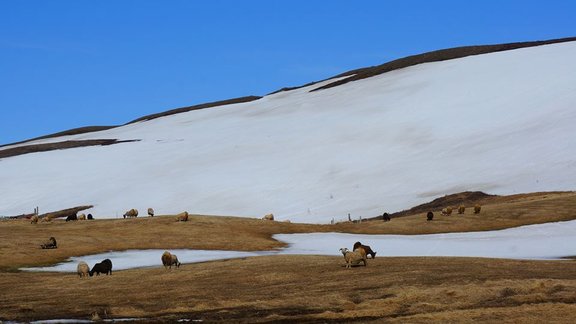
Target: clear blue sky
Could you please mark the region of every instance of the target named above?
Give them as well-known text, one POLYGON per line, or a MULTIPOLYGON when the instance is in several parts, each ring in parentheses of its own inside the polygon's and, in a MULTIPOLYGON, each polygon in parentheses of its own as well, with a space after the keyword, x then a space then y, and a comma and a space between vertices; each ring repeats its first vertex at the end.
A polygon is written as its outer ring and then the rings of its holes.
POLYGON ((117 0, 0 0, 0 145, 82 126, 121 124, 142 116, 179 107, 249 95, 264 95, 283 87, 299 85, 326 78, 351 69, 381 64, 400 57, 449 47, 538 40, 576 36, 576 0, 530 1, 483 0, 473 1, 301 0, 279 1, 271 0, 139 1, 117 0))

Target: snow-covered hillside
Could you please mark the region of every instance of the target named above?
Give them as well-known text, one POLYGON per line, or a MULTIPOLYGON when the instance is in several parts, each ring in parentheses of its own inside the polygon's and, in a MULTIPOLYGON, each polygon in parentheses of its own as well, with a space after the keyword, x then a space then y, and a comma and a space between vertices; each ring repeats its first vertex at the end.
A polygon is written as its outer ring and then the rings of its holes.
POLYGON ((576 41, 422 64, 319 91, 308 92, 332 81, 267 96, 255 101, 187 112, 97 132, 35 141, 41 143, 89 139, 140 140, 108 146, 96 146, 21 155, 0 160, 0 215, 13 215, 31 212, 36 205, 44 212, 89 204, 96 206, 90 212, 98 218, 120 217, 127 209, 153 207, 158 214, 176 213, 186 209, 189 213, 258 217, 273 212, 278 220, 288 219, 299 222, 322 223, 348 218, 370 217, 407 208, 443 195, 466 190, 478 190, 498 194, 554 190, 574 190, 576 181, 576 41))

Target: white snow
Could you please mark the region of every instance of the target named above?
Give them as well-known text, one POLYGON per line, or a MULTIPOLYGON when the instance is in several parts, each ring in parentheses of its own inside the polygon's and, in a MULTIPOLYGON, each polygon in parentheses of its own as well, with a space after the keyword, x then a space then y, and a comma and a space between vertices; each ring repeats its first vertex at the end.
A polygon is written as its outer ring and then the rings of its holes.
MULTIPOLYGON (((339 248, 344 247, 351 249, 355 242, 359 241, 375 250, 378 257, 413 256, 443 256, 523 259, 559 259, 565 257, 576 256, 576 221, 567 221, 525 226, 497 231, 420 235, 371 235, 336 233, 280 234, 274 235, 275 239, 290 244, 287 248, 272 251, 250 252, 178 249, 170 251, 177 255, 181 263, 193 263, 217 260, 268 255, 340 255, 339 248)), ((49 267, 23 268, 22 270, 37 271, 74 272, 79 261, 85 261, 91 266, 107 258, 113 262, 113 271, 145 267, 160 267, 163 250, 127 250, 71 258, 65 262, 49 267)))
POLYGON ((117 217, 132 207, 143 211, 152 206, 158 214, 170 214, 186 210, 190 213, 255 217, 274 212, 276 219, 312 223, 328 223, 332 218, 345 219, 347 214, 364 218, 405 209, 443 195, 466 190, 479 190, 499 194, 555 190, 573 190, 576 182, 576 60, 576 42, 571 42, 468 57, 454 60, 418 65, 321 91, 308 92, 322 84, 267 96, 257 101, 188 112, 99 132, 35 141, 41 143, 75 139, 111 138, 141 141, 107 146, 89 147, 23 155, 0 160, 0 215, 14 215, 31 212, 38 205, 41 213, 87 204, 96 206, 90 211, 97 218, 117 217))

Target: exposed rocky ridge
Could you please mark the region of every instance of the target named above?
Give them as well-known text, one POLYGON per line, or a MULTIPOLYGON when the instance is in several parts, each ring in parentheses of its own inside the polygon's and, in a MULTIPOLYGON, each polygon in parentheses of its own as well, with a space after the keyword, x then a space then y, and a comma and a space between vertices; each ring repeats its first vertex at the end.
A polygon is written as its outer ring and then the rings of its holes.
POLYGON ((351 82, 371 77, 388 72, 420 64, 462 58, 467 56, 478 55, 511 50, 529 47, 539 46, 565 42, 576 41, 576 37, 565 38, 542 41, 522 42, 492 45, 472 46, 468 46, 452 48, 434 51, 416 55, 410 56, 392 61, 381 65, 353 70, 340 74, 329 79, 345 77, 350 75, 350 77, 330 83, 321 87, 311 90, 311 92, 330 88, 351 82))
POLYGON ((81 147, 101 145, 103 146, 129 142, 139 141, 137 140, 124 140, 120 141, 116 139, 97 139, 93 140, 67 141, 53 143, 37 144, 32 145, 20 146, 13 148, 9 148, 4 150, 0 150, 0 158, 6 158, 25 154, 43 152, 65 149, 81 147))
POLYGON ((260 99, 260 96, 245 96, 247 97, 242 97, 219 101, 207 103, 191 106, 174 109, 159 113, 144 116, 127 123, 126 125, 142 121, 144 121, 162 117, 185 112, 191 111, 226 105, 249 102, 260 99))

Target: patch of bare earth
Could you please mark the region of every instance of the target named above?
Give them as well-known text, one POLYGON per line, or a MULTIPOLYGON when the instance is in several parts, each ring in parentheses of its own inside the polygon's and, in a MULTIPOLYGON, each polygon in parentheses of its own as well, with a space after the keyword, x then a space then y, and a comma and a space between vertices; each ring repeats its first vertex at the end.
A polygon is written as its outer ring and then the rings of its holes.
POLYGON ((231 217, 192 216, 189 222, 176 222, 173 216, 68 222, 57 220, 47 223, 30 224, 27 220, 0 221, 0 320, 24 321, 61 318, 90 319, 96 312, 101 319, 133 317, 157 321, 172 321, 183 318, 215 322, 374 322, 408 323, 441 322, 498 322, 507 323, 542 322, 569 323, 575 321, 576 299, 576 261, 535 261, 468 258, 409 258, 385 257, 386 251, 378 251, 379 257, 368 261, 368 266, 344 269, 342 256, 266 256, 182 265, 180 269, 165 270, 158 259, 158 267, 118 271, 110 275, 80 279, 76 274, 20 272, 19 267, 51 264, 73 256, 125 249, 171 249, 182 248, 238 250, 269 250, 283 245, 270 238, 275 233, 334 231, 365 233, 421 233, 496 229, 524 224, 575 219, 576 193, 541 193, 503 198, 482 207, 482 213, 446 216, 427 222, 424 214, 396 218, 389 222, 373 221, 356 224, 322 225, 293 224, 231 217), (38 245, 52 235, 58 239, 59 249, 41 250, 38 245))

